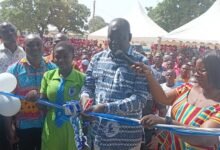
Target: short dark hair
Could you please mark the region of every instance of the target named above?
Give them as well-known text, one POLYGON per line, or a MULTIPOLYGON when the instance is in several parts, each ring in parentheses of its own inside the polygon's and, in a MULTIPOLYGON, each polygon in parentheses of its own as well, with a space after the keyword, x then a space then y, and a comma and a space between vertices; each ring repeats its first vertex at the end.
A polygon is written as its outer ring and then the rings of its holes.
POLYGON ((208 82, 214 86, 214 88, 219 89, 220 89, 220 51, 218 50, 210 50, 212 51, 207 51, 202 58, 202 63, 203 61, 208 77, 208 82))
POLYGON ((59 41, 57 42, 66 41, 68 40, 68 37, 63 33, 59 33, 57 34, 56 34, 53 40, 54 42, 59 41))
POLYGON ((176 73, 174 69, 169 69, 165 71, 164 75, 167 76, 167 72, 172 72, 176 79, 176 73))
POLYGON ((60 42, 56 45, 54 49, 59 48, 57 47, 62 47, 68 51, 70 53, 74 55, 74 47, 70 42, 66 41, 62 41, 60 42))
POLYGON ((128 30, 130 34, 130 24, 126 19, 122 18, 116 18, 114 19, 110 22, 109 27, 111 26, 113 22, 117 22, 120 26, 122 28, 127 29, 127 32, 128 30))
POLYGON ((16 33, 17 29, 12 23, 8 22, 2 22, 0 25, 0 36, 1 38, 3 34, 3 30, 4 31, 6 27, 11 26, 15 31, 16 33))

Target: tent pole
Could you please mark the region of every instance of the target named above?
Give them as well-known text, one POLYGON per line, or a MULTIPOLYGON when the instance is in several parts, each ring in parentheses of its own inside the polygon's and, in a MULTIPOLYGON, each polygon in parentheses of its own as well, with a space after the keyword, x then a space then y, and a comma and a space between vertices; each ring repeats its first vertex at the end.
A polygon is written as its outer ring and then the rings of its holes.
POLYGON ((158 45, 157 48, 157 52, 161 52, 161 39, 163 38, 159 37, 158 38, 158 42, 157 40, 158 45))

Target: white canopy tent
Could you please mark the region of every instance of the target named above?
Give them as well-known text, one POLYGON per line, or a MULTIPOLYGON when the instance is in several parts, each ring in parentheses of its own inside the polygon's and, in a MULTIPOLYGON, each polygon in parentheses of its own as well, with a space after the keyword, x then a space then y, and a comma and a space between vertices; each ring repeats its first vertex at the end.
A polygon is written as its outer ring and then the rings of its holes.
POLYGON ((187 41, 194 42, 214 43, 220 43, 220 0, 216 0, 216 2, 203 14, 197 18, 186 24, 174 30, 166 35, 162 38, 162 41, 169 40, 187 41))
MULTIPOLYGON (((143 8, 139 2, 138 1, 136 6, 135 4, 132 12, 131 10, 131 14, 126 17, 123 17, 129 21, 132 35, 132 40, 133 42, 144 43, 148 43, 155 42, 159 39, 157 38, 160 37, 166 34, 167 34, 167 32, 159 26, 147 16, 145 9, 143 8)), ((107 32, 108 26, 105 27, 88 35, 88 39, 106 40, 107 38, 107 32)))

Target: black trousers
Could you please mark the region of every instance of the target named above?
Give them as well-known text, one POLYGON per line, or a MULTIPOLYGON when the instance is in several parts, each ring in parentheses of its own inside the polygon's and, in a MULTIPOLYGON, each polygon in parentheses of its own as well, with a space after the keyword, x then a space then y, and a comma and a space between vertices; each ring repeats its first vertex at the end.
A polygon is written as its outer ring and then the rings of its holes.
POLYGON ((19 139, 18 145, 19 149, 20 150, 40 150, 41 148, 41 140, 42 128, 31 128, 29 129, 17 129, 17 135, 19 139))
POLYGON ((4 123, 4 116, 1 116, 0 114, 0 150, 11 150, 10 147, 9 141, 7 140, 6 131, 4 123))

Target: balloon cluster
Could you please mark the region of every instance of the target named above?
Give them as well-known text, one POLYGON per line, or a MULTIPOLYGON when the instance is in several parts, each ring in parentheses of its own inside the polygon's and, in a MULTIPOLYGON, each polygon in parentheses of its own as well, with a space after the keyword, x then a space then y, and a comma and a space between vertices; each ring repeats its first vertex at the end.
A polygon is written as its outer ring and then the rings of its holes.
MULTIPOLYGON (((19 111, 21 107, 20 97, 22 97, 22 96, 11 94, 16 87, 17 85, 17 81, 15 76, 9 73, 2 73, 0 76, 0 114, 4 116, 12 116, 19 112, 19 111)), ((84 148, 85 144, 86 141, 82 131, 81 123, 79 117, 81 111, 81 107, 80 106, 79 101, 74 101, 68 102, 62 106, 43 100, 41 100, 41 99, 37 101, 37 103, 48 106, 60 109, 64 109, 66 115, 67 120, 69 120, 73 127, 75 135, 75 139, 78 150, 82 150, 84 148)))
MULTIPOLYGON (((21 107, 21 103, 19 98, 6 95, 1 95, 0 93, 0 114, 4 116, 11 116, 15 115, 19 111, 21 107)), ((17 85, 17 81, 15 76, 9 73, 1 73, 0 76, 0 92, 6 92, 8 93, 13 92, 17 85)))

